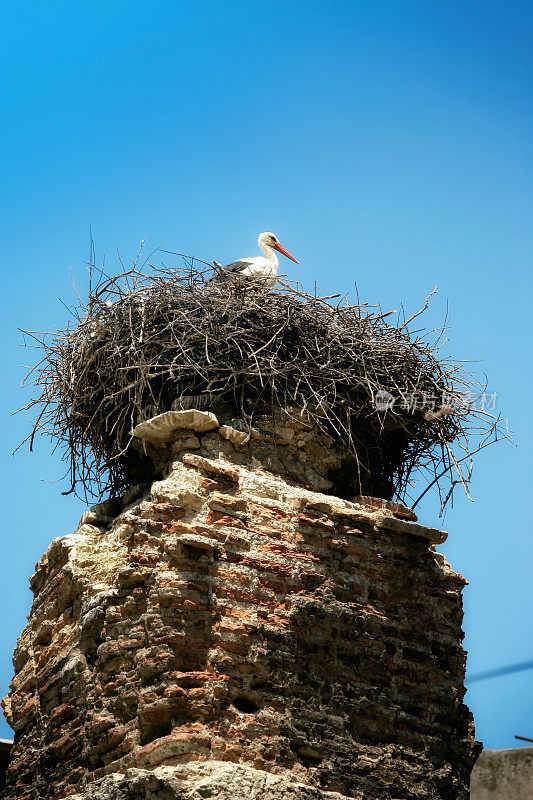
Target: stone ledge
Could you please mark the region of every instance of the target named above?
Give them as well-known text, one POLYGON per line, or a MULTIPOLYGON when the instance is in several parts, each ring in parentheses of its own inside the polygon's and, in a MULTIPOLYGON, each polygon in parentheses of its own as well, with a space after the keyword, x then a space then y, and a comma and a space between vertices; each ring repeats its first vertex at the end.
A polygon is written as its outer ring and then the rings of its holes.
POLYGON ((137 425, 133 431, 133 436, 158 444, 164 444, 171 441, 177 431, 185 429, 199 433, 204 433, 219 428, 219 423, 216 416, 211 412, 192 410, 184 410, 182 411, 167 411, 137 425))
POLYGON ((380 515, 378 526, 395 533, 418 536, 427 539, 432 544, 442 544, 448 538, 448 533, 444 531, 417 523, 399 519, 395 517, 391 516, 380 515))
POLYGON ((171 767, 157 767, 152 770, 134 768, 107 776, 86 786, 83 792, 69 796, 64 800, 125 800, 144 800, 149 797, 163 797, 167 800, 199 800, 203 798, 215 798, 219 800, 347 800, 346 796, 335 792, 325 791, 315 787, 292 781, 282 775, 276 775, 244 765, 218 761, 211 761, 201 764, 180 765, 171 767))
POLYGON ((378 509, 386 509, 392 512, 395 517, 413 522, 417 522, 418 518, 414 511, 410 508, 398 502, 370 496, 358 496, 354 498, 354 502, 362 505, 374 507, 378 509))
POLYGON ((234 465, 228 462, 206 458, 192 453, 187 453, 181 457, 181 461, 188 466, 196 468, 204 472, 229 481, 232 483, 238 483, 239 477, 239 472, 234 465))

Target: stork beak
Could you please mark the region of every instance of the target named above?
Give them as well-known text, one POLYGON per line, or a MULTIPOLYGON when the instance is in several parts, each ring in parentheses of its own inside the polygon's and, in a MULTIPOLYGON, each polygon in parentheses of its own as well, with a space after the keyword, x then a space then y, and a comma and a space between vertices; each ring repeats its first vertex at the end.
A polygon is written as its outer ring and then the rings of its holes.
POLYGON ((299 263, 296 258, 293 257, 288 251, 288 250, 279 243, 272 246, 277 250, 291 260, 296 263, 299 264, 299 263))

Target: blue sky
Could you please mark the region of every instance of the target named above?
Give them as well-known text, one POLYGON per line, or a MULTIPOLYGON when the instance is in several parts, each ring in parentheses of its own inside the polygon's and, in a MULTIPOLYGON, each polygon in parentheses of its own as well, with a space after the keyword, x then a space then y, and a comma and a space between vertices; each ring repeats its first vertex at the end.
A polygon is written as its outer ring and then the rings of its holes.
MULTIPOLYGON (((136 2, 4 2, 0 95, 3 118, 0 134, 3 281, 1 434, 4 531, 0 564, 0 695, 5 694, 12 675, 11 654, 31 602, 27 577, 53 537, 73 531, 85 506, 73 497, 62 497, 62 464, 44 440, 33 454, 9 455, 28 430, 24 415, 9 416, 29 398, 19 382, 36 353, 21 350, 18 328, 45 329, 65 324, 66 312, 58 299, 73 302, 69 265, 83 288, 90 225, 98 254, 112 271, 117 245, 124 257, 134 256, 140 240, 223 262, 255 253, 257 233, 273 229, 301 263, 286 263, 292 276, 327 293, 358 289, 362 299, 416 311, 435 284, 440 288, 425 319, 428 326, 440 323, 449 303, 451 331, 447 352, 484 370, 515 433, 516 446, 503 444, 481 454, 473 487, 474 504, 459 494, 444 523, 451 535, 442 550, 471 583, 464 593, 466 644, 471 674, 533 658, 531 569, 533 549, 528 510, 532 468, 530 335, 531 283, 533 7, 527 2, 312 1, 255 2, 136 2)), ((475 715, 478 737, 490 748, 520 746, 513 734, 533 737, 532 670, 473 684, 466 698, 475 715)), ((439 524, 437 504, 428 498, 419 515, 427 524, 439 524)), ((2 719, 0 737, 11 733, 2 719)))

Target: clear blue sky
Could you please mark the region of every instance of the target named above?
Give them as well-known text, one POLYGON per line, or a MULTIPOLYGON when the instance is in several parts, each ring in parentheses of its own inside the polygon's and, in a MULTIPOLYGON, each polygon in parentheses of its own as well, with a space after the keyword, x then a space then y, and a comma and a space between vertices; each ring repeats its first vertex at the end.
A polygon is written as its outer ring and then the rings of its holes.
MULTIPOLYGON (((69 265, 83 286, 90 225, 98 252, 112 270, 116 245, 125 257, 135 254, 139 240, 222 262, 253 253, 258 232, 273 229, 302 265, 286 264, 310 288, 316 280, 324 293, 351 290, 356 280, 362 298, 389 308, 417 309, 436 282, 440 289, 425 322, 439 323, 448 300, 451 314, 449 354, 480 361, 516 434, 517 447, 503 444, 481 455, 473 487, 474 505, 459 494, 444 523, 451 535, 442 550, 471 583, 465 592, 465 630, 471 673, 533 659, 531 570, 533 549, 528 503, 531 497, 531 288, 533 6, 527 2, 352 1, 216 2, 120 2, 31 2, 3 0, 2 11, 1 98, 2 354, 3 533, 0 567, 0 693, 5 694, 12 674, 11 653, 30 606, 28 575, 52 538, 73 531, 84 508, 74 497, 60 497, 62 465, 43 440, 34 454, 9 455, 28 430, 24 415, 9 417, 28 397, 18 384, 34 353, 21 351, 18 328, 44 329, 65 323, 66 312, 58 300, 73 301, 69 265)), ((478 736, 491 748, 515 746, 514 734, 533 737, 532 671, 472 684, 466 698, 475 714, 478 736)), ((439 524, 435 502, 428 501, 419 515, 427 524, 439 524)), ((2 720, 0 737, 11 734, 2 720)))

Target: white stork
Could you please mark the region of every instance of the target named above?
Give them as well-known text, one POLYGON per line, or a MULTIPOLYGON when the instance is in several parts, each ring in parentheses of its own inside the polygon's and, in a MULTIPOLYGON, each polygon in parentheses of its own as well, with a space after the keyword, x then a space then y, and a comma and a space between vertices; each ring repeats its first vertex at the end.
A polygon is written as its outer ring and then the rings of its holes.
POLYGON ((252 280, 257 279, 268 288, 275 284, 279 263, 275 251, 279 252, 296 263, 299 263, 286 249, 272 232, 262 232, 258 238, 258 245, 264 256, 242 258, 229 264, 222 266, 214 262, 220 273, 222 278, 237 279, 243 278, 252 280))

